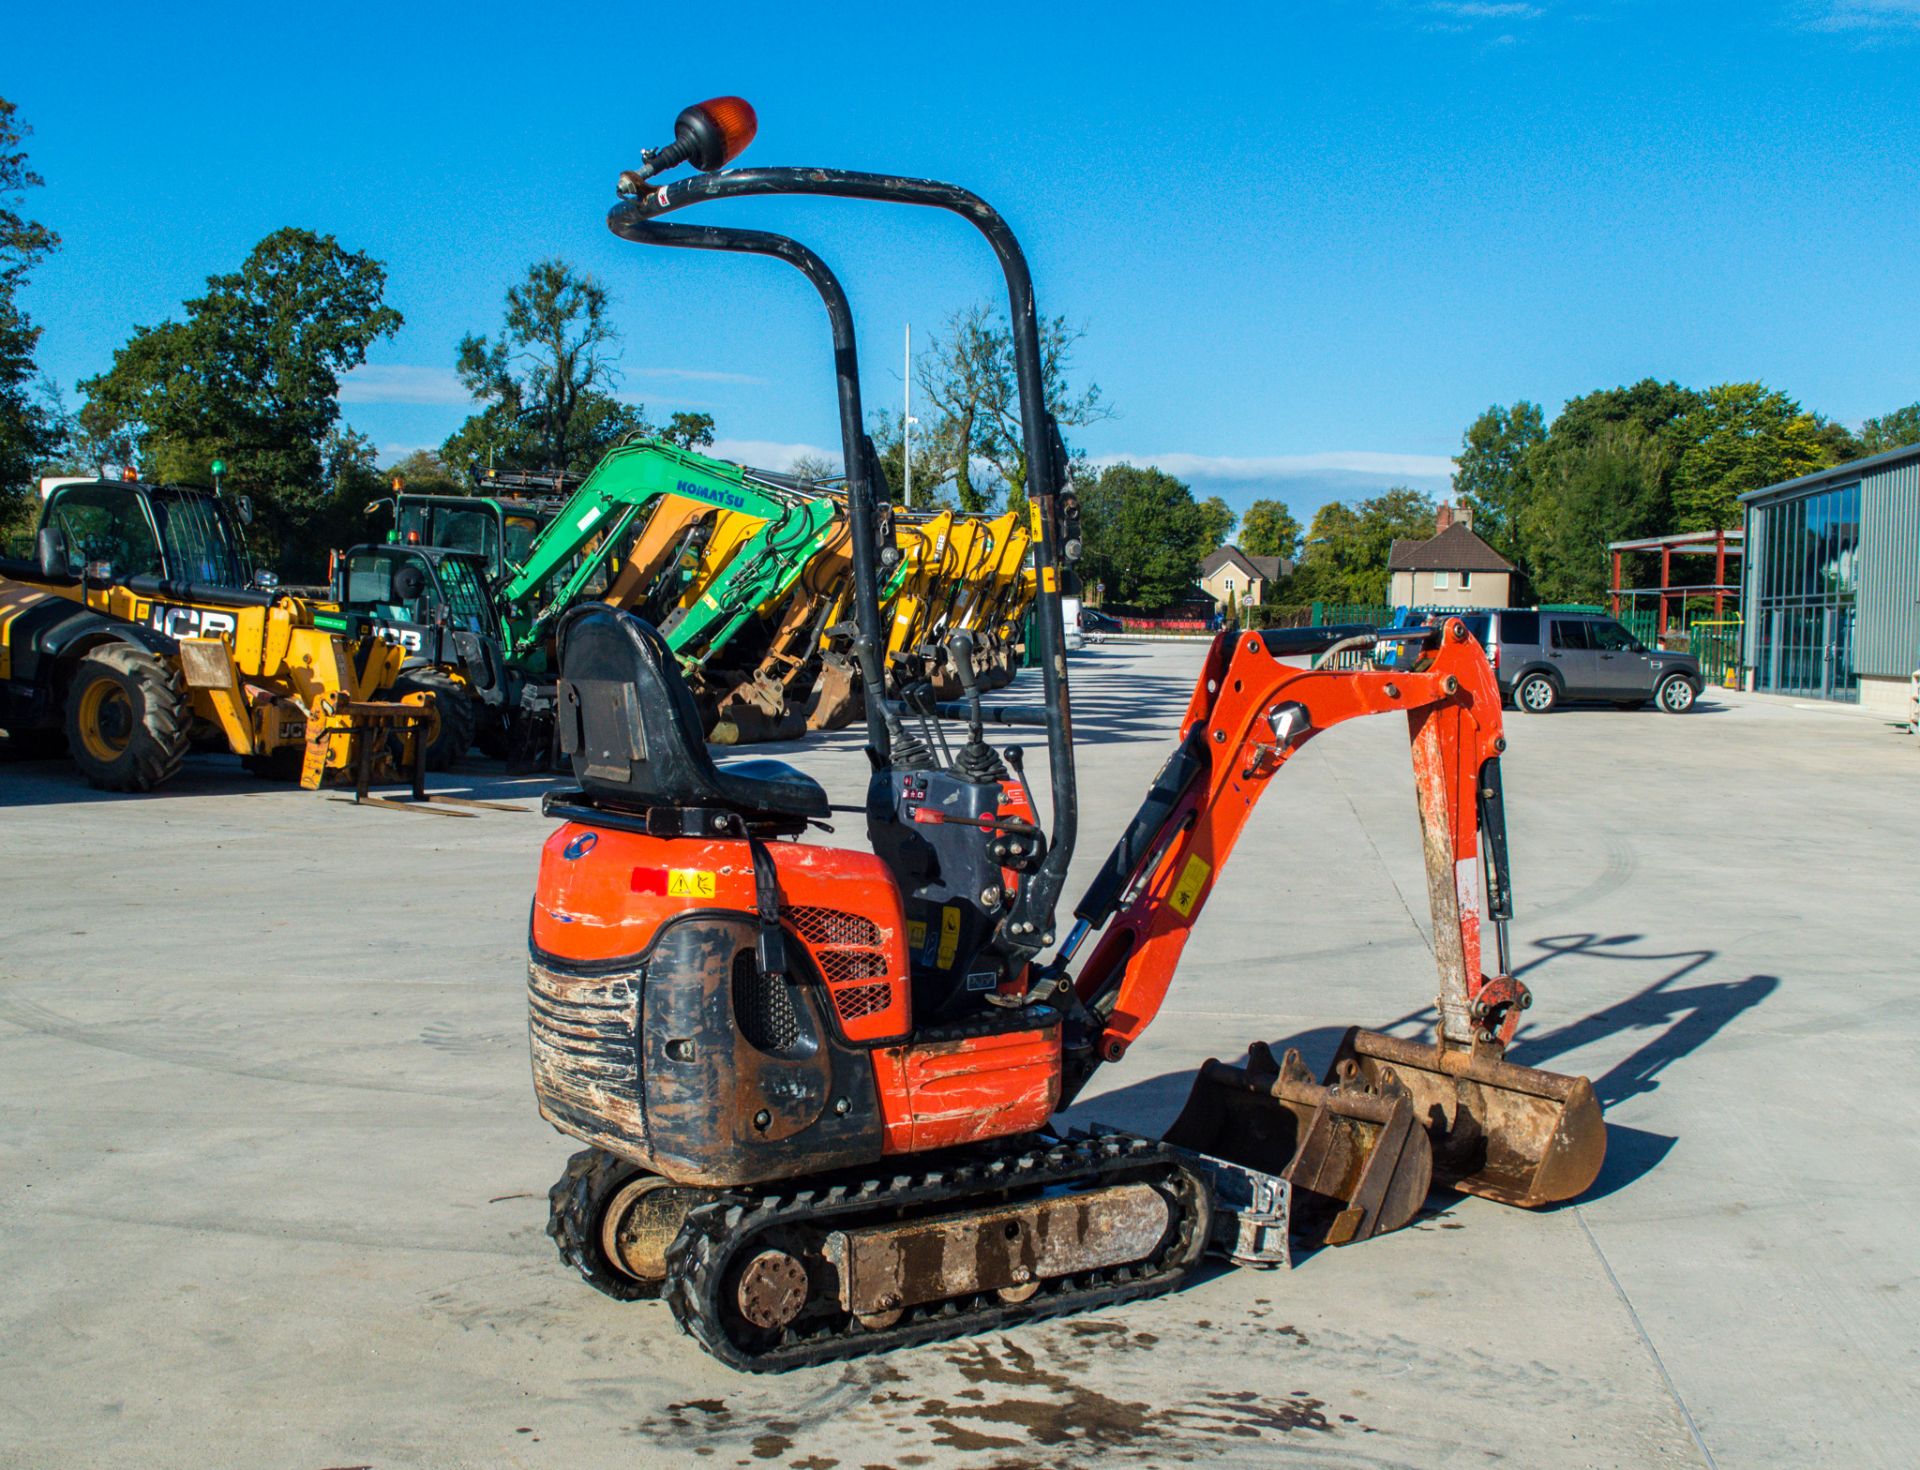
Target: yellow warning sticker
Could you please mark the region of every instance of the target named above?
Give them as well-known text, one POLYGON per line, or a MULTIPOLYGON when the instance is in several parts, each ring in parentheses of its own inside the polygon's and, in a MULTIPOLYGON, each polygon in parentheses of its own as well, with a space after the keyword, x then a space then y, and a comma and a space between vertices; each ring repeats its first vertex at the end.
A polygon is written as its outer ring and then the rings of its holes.
POLYGON ((685 898, 714 898, 716 894, 716 874, 709 870, 685 869, 669 869, 667 896, 685 898))
POLYGON ((954 905, 945 905, 941 913, 941 931, 936 963, 937 968, 946 969, 953 965, 960 935, 961 919, 960 909, 954 905))
POLYGON ((1035 540, 1043 539, 1043 525, 1040 505, 1037 500, 1029 500, 1030 537, 1035 540))
POLYGON ((927 926, 925 921, 909 921, 909 948, 917 954, 925 948, 927 926))
POLYGON ((1189 857, 1170 896, 1170 903, 1175 912, 1184 917, 1190 917, 1211 873, 1211 866, 1196 854, 1189 857))

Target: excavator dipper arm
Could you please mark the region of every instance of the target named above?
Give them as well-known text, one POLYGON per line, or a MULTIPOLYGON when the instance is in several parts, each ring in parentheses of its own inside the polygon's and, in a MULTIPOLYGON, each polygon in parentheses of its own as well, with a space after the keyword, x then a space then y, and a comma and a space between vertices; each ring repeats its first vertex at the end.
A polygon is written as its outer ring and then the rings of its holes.
MULTIPOLYGON (((1118 1061, 1160 1010, 1185 943, 1259 798, 1284 764, 1317 733, 1355 717, 1401 712, 1408 721, 1441 984, 1439 1001, 1446 1039, 1468 1044, 1483 1029, 1504 1043, 1512 1034, 1519 1007, 1517 982, 1481 973, 1482 853, 1504 855, 1504 831, 1481 837, 1481 819, 1498 816, 1498 803, 1480 798, 1484 783, 1498 793, 1498 755, 1504 747, 1498 690, 1485 655, 1456 620, 1441 628, 1381 633, 1399 647, 1394 667, 1304 668, 1296 656, 1338 645, 1341 629, 1277 630, 1224 635, 1214 645, 1183 721, 1179 746, 1075 915, 1088 930, 1107 926, 1073 986, 1096 1026, 1092 1062, 1118 1061)), ((1509 907, 1503 863, 1498 868, 1499 927, 1509 907)), ((1376 636, 1368 629, 1347 639, 1371 647, 1376 636)))

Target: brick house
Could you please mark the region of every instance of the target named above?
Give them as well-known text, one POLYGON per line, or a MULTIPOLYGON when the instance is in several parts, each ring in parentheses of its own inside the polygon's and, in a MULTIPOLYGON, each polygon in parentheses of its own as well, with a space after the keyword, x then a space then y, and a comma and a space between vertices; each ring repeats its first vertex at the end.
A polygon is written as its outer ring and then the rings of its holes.
POLYGON ((1390 550, 1388 566, 1391 576, 1389 600, 1393 607, 1443 606, 1510 607, 1514 566, 1473 532, 1470 507, 1444 502, 1437 509, 1435 535, 1427 540, 1395 539, 1390 550))

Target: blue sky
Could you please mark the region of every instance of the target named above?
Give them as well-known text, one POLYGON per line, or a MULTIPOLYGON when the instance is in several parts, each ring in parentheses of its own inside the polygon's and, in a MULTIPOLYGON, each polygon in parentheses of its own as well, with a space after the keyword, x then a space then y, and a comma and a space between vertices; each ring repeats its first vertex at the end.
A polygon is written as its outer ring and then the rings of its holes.
MULTIPOLYGON (((1099 384, 1119 415, 1077 436, 1092 456, 1156 462, 1234 503, 1278 493, 1299 511, 1401 481, 1438 491, 1465 424, 1486 404, 1527 396, 1545 404, 1652 373, 1697 385, 1757 377, 1848 423, 1919 399, 1920 0, 1320 0, 1269 5, 733 5, 276 7, 34 6, 11 16, 0 93, 19 103, 44 188, 30 209, 66 237, 26 297, 44 332, 41 361, 66 387, 104 366, 135 324, 159 321, 274 227, 301 223, 382 258, 406 325, 346 387, 346 417, 391 455, 441 440, 467 412, 450 367, 462 332, 495 329, 503 290, 536 257, 560 254, 610 285, 625 338, 621 390, 661 416, 681 407, 714 413, 725 448, 777 467, 802 449, 836 447, 825 322, 802 278, 777 263, 642 249, 604 230, 614 179, 690 100, 735 91, 755 101, 762 127, 749 161, 873 168, 954 179, 999 205, 1029 248, 1043 309, 1083 325, 1076 376, 1099 384)), ((932 213, 823 201, 752 201, 711 208, 709 218, 793 230, 835 264, 855 298, 869 403, 898 403, 902 323, 922 337, 997 285, 986 247, 961 223, 932 213)))

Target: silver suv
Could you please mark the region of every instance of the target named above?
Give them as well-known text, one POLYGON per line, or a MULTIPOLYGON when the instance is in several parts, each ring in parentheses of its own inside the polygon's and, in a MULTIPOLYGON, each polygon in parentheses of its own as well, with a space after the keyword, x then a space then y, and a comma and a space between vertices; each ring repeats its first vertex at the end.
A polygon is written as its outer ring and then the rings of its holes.
POLYGON ((1457 614, 1490 655, 1503 698, 1527 713, 1546 713, 1564 701, 1605 702, 1636 709, 1651 702, 1666 713, 1685 713, 1705 686, 1697 661, 1691 655, 1649 648, 1619 623, 1605 615, 1501 608, 1481 614, 1457 614))

